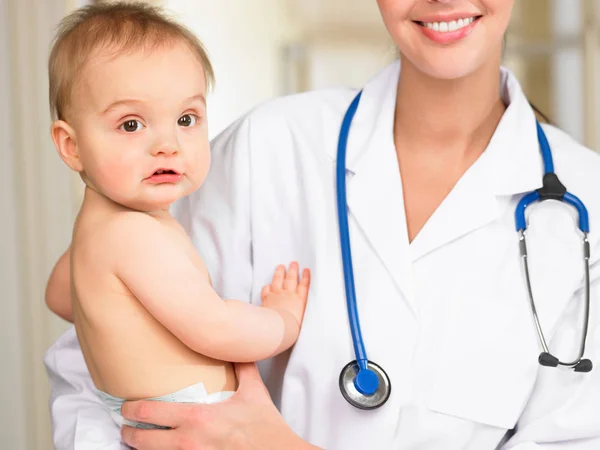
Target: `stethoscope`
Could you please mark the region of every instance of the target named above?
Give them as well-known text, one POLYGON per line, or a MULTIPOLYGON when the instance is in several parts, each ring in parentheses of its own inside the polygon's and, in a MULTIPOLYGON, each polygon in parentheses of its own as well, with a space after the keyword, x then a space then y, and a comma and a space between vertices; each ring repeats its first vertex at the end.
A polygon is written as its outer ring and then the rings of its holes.
MULTIPOLYGON (((588 329, 590 300, 589 268, 590 248, 587 236, 589 232, 589 221, 586 207, 578 198, 568 192, 554 172, 553 159, 548 141, 539 123, 537 123, 537 134, 544 166, 543 187, 524 196, 518 204, 515 212, 516 228, 519 235, 520 251, 530 304, 538 336, 543 350, 537 359, 540 365, 550 367, 556 367, 560 365, 573 368, 575 372, 590 372, 593 366, 589 359, 583 359, 588 329), (525 238, 527 225, 525 215, 526 208, 535 202, 550 199, 563 201, 575 207, 579 214, 579 228, 583 234, 584 263, 585 267, 585 318, 579 354, 576 359, 570 362, 563 362, 550 353, 538 317, 532 292, 527 261, 528 257, 525 238)), ((383 368, 368 359, 361 331, 356 299, 348 222, 348 215, 346 195, 346 154, 348 137, 351 125, 362 95, 362 90, 354 99, 345 114, 340 131, 337 152, 336 181, 339 229, 344 279, 349 323, 356 359, 350 362, 340 371, 339 384, 342 395, 350 404, 360 409, 370 410, 382 406, 391 395, 391 383, 389 377, 383 368)))

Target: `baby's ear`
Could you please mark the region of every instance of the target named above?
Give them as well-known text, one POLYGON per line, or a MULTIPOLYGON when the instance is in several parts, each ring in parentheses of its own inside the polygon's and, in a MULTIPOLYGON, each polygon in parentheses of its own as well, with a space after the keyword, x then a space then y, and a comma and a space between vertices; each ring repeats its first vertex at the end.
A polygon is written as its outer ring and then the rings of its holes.
POLYGON ((51 131, 52 138, 59 155, 66 164, 73 170, 77 172, 83 172, 83 166, 79 155, 75 131, 72 127, 62 120, 57 120, 52 124, 51 131))

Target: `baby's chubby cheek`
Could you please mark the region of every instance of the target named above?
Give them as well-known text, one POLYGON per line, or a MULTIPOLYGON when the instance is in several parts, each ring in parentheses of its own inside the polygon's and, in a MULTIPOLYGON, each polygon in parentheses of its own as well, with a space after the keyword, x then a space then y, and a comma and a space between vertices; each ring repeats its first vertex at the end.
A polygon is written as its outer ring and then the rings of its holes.
POLYGON ((117 158, 111 159, 113 158, 104 160, 98 165, 95 178, 101 187, 109 191, 124 191, 129 190, 137 184, 143 182, 144 176, 131 165, 117 158))
POLYGON ((189 176, 194 184, 199 185, 203 183, 209 171, 211 162, 210 153, 207 149, 207 151, 200 152, 189 167, 189 176))

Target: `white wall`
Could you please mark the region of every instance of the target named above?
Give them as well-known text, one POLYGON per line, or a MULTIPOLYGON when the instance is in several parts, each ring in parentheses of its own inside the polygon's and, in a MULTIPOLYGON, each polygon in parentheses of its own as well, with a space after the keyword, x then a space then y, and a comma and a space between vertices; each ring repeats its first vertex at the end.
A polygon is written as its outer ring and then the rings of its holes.
POLYGON ((66 11, 66 0, 1 0, 0 29, 0 149, 2 160, 0 167, 0 196, 3 212, 0 230, 2 249, 0 272, 2 297, 0 353, 3 365, 0 375, 2 401, 0 405, 0 449, 46 450, 52 448, 48 408, 48 382, 42 359, 45 351, 65 327, 64 323, 50 314, 44 303, 45 284, 53 264, 69 242, 73 219, 71 173, 57 155, 49 135, 50 123, 48 103, 47 61, 49 46, 56 24, 66 11))
POLYGON ((19 285, 17 261, 18 249, 18 239, 16 211, 16 184, 14 175, 15 159, 14 143, 11 135, 12 123, 11 116, 8 62, 9 61, 7 5, 5 0, 0 0, 0 163, 0 208, 3 218, 0 222, 0 285, 2 289, 1 302, 3 306, 0 316, 0 359, 3 365, 0 374, 0 396, 4 405, 0 405, 0 449, 26 450, 25 433, 25 408, 23 402, 23 365, 22 352, 23 344, 20 331, 21 311, 19 300, 19 285))
MULTIPOLYGON (((554 115, 553 120, 576 139, 583 143, 585 139, 584 92, 583 77, 584 65, 582 48, 565 48, 557 51, 552 58, 553 81, 554 115)), ((581 0, 552 0, 552 25, 557 38, 567 39, 580 33, 583 25, 583 17, 581 0)))
POLYGON ((291 39, 296 32, 285 2, 281 0, 208 0, 200 1, 178 0, 166 0, 162 3, 178 20, 190 28, 201 40, 207 48, 216 73, 216 88, 208 98, 209 128, 211 138, 245 112, 260 102, 279 95, 283 92, 282 68, 280 54, 285 43, 291 39))
POLYGON ((270 98, 301 90, 343 85, 360 86, 395 56, 395 48, 387 38, 375 1, 353 0, 332 0, 325 2, 318 0, 225 0, 215 1, 163 0, 163 4, 176 18, 187 26, 200 38, 207 48, 216 71, 216 88, 208 100, 210 134, 211 138, 249 109, 270 98), (338 13, 345 10, 345 16, 338 13))

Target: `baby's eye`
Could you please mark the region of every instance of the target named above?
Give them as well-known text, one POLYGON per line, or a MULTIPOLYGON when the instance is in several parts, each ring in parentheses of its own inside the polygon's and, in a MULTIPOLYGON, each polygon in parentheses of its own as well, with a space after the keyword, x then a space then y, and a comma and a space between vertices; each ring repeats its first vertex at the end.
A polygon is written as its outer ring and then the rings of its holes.
POLYGON ((196 116, 191 114, 187 114, 182 116, 178 119, 178 125, 185 127, 191 127, 195 125, 196 125, 197 121, 198 120, 196 116))
POLYGON ((131 133, 135 132, 143 128, 144 126, 139 120, 135 120, 131 119, 133 120, 128 120, 123 123, 120 127, 120 129, 126 132, 131 133))

